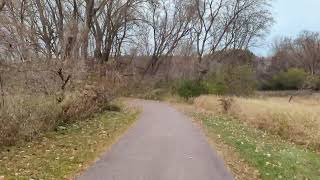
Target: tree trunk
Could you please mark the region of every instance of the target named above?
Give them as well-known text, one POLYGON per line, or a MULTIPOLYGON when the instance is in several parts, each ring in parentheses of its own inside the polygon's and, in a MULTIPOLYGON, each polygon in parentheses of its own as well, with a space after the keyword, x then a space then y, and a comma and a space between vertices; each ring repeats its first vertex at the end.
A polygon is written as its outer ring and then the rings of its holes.
POLYGON ((58 12, 59 16, 58 21, 58 37, 60 42, 61 48, 61 55, 65 54, 64 53, 64 48, 63 48, 65 44, 64 41, 64 22, 63 24, 64 19, 63 8, 64 10, 63 3, 62 4, 61 0, 56 0, 56 3, 58 7, 58 12))
POLYGON ((0 107, 4 107, 5 103, 5 99, 4 98, 5 96, 4 91, 4 87, 1 73, 0 75, 0 82, 1 96, 1 106, 0 107))
POLYGON ((143 77, 147 75, 151 75, 151 76, 156 74, 157 68, 158 67, 160 66, 158 64, 157 66, 159 59, 159 57, 155 55, 153 55, 149 62, 148 62, 146 67, 143 73, 143 77))
POLYGON ((96 61, 97 59, 99 63, 100 62, 104 61, 104 60, 102 56, 102 37, 98 36, 95 38, 96 43, 96 47, 95 50, 94 55, 96 59, 96 61))
POLYGON ((82 38, 82 45, 81 52, 82 58, 87 59, 88 55, 88 50, 89 34, 91 29, 93 16, 94 14, 94 0, 86 0, 86 8, 85 12, 86 16, 85 23, 85 27, 83 31, 82 38))
POLYGON ((0 0, 0 13, 2 11, 5 6, 6 2, 6 0, 2 0, 1 2, 0 0))

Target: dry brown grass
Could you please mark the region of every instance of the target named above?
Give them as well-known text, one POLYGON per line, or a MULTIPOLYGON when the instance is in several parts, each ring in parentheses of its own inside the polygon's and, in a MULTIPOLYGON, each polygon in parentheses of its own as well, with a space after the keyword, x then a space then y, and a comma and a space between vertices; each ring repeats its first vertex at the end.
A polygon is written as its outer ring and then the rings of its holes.
POLYGON ((71 62, 64 64, 62 62, 53 60, 40 63, 38 61, 16 64, 10 63, 4 64, 0 64, 0 74, 3 81, 0 87, 0 148, 4 145, 13 145, 20 141, 30 140, 37 137, 43 133, 57 128, 58 126, 73 122, 77 120, 86 118, 97 112, 104 110, 113 99, 117 96, 119 89, 127 84, 122 78, 121 74, 116 71, 114 66, 110 65, 110 68, 105 70, 105 75, 101 76, 100 72, 96 70, 92 72, 87 70, 79 60, 79 64, 74 64, 71 62))
POLYGON ((59 126, 75 122, 75 121, 87 118, 95 113, 100 112, 106 109, 114 96, 109 95, 108 92, 102 93, 99 90, 97 93, 97 86, 92 89, 87 89, 80 91, 69 92, 64 95, 65 97, 61 103, 57 102, 56 96, 40 95, 16 95, 10 97, 10 101, 6 101, 6 106, 0 109, 0 149, 2 145, 13 145, 20 141, 29 141, 47 131, 52 130, 59 126))
POLYGON ((6 106, 0 109, 0 145, 12 145, 20 140, 27 140, 38 135, 45 130, 54 127, 58 122, 59 115, 61 111, 61 106, 60 108, 52 97, 36 96, 28 96, 18 95, 10 97, 10 101, 7 101, 6 106))
POLYGON ((223 108, 221 102, 222 97, 216 96, 202 96, 194 100, 196 107, 211 111, 218 114, 224 114, 226 113, 256 128, 266 130, 274 134, 277 134, 286 139, 290 140, 295 143, 320 150, 320 144, 320 96, 316 95, 308 96, 294 97, 290 104, 288 101, 289 97, 270 97, 248 98, 234 97, 230 108, 227 113, 223 108))

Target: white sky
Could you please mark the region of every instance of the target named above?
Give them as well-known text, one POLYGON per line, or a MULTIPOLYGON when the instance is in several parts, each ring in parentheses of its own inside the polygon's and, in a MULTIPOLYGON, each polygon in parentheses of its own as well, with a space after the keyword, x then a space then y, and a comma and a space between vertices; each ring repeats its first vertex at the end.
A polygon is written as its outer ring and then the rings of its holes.
POLYGON ((253 49, 253 51, 259 55, 267 55, 271 53, 271 49, 270 44, 277 38, 286 36, 293 37, 297 36, 302 30, 316 31, 320 32, 320 0, 273 0, 273 16, 276 22, 266 37, 266 41, 262 42, 260 47, 253 49))

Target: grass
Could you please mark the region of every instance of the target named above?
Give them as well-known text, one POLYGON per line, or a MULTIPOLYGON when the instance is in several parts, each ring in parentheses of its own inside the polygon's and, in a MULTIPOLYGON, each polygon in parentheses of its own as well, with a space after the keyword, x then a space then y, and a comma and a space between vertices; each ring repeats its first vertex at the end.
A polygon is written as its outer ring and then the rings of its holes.
POLYGON ((195 113, 194 117, 201 120, 204 127, 208 132, 216 135, 229 145, 235 148, 244 159, 251 165, 257 168, 262 179, 270 180, 277 179, 306 179, 315 180, 320 178, 320 155, 312 151, 284 140, 280 136, 272 135, 264 131, 253 128, 229 117, 223 116, 215 116, 203 113, 195 113))
POLYGON ((58 120, 60 120, 59 116, 63 110, 61 106, 60 107, 53 96, 35 95, 30 96, 26 95, 11 95, 6 102, 5 106, 0 108, 0 146, 14 145, 19 141, 29 140, 45 131, 51 130, 59 123, 58 120))
MULTIPOLYGON (((320 100, 318 96, 314 96, 310 97, 294 97, 291 103, 288 103, 289 97, 258 97, 252 98, 234 97, 230 108, 227 113, 228 114, 242 122, 246 123, 252 127, 268 131, 269 132, 281 136, 281 137, 297 144, 303 145, 311 149, 320 150, 320 106, 319 104, 320 100)), ((212 96, 201 96, 195 100, 195 106, 199 108, 214 112, 216 114, 225 114, 221 108, 221 102, 218 100, 224 97, 212 96)))
POLYGON ((120 112, 112 112, 108 111, 101 114, 98 114, 94 117, 85 121, 79 121, 73 124, 66 126, 59 126, 57 131, 47 133, 42 137, 33 141, 19 145, 2 149, 0 153, 0 178, 2 175, 6 179, 71 179, 78 173, 89 165, 103 152, 114 143, 119 136, 133 123, 136 118, 138 113, 131 110, 124 110, 120 112))

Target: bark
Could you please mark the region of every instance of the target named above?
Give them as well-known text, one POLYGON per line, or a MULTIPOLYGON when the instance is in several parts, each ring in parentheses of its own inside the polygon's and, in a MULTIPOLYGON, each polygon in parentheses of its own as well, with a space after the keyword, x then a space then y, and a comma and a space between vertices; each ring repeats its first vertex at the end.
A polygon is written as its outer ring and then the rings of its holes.
MULTIPOLYGON (((59 13, 57 26, 58 33, 57 31, 59 38, 59 40, 62 47, 64 46, 64 22, 63 24, 64 18, 63 9, 64 9, 63 5, 61 1, 62 0, 55 0, 56 2, 56 3, 58 10, 58 15, 59 13)), ((63 48, 61 48, 61 54, 65 53, 63 52, 63 48)))
POLYGON ((48 22, 45 17, 44 12, 44 8, 40 0, 35 0, 37 8, 38 8, 39 15, 41 23, 42 29, 41 35, 45 44, 47 53, 46 51, 47 58, 51 59, 52 57, 52 50, 51 41, 49 33, 48 22))
POLYGON ((1 2, 0 0, 0 12, 3 10, 6 4, 6 0, 2 0, 1 2))
POLYGON ((4 86, 1 72, 0 74, 0 83, 1 97, 1 106, 0 107, 4 107, 5 103, 5 97, 4 99, 5 95, 4 90, 4 86))
POLYGON ((92 22, 94 14, 94 0, 86 0, 85 20, 85 27, 83 31, 82 38, 83 42, 82 43, 82 48, 81 52, 82 58, 87 59, 88 55, 88 47, 89 37, 89 33, 92 27, 92 22))

